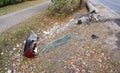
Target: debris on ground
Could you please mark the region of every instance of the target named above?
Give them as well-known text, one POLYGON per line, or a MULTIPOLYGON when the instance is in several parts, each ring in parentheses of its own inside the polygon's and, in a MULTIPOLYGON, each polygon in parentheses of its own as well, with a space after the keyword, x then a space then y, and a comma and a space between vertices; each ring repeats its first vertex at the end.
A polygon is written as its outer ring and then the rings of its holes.
MULTIPOLYGON (((45 30, 43 35, 46 35, 43 37, 48 37, 50 38, 45 38, 44 43, 48 42, 60 37, 61 36, 65 35, 70 32, 74 33, 74 35, 71 40, 63 45, 57 46, 58 47, 53 47, 50 52, 44 53, 39 53, 38 56, 33 58, 29 59, 23 56, 22 57, 23 48, 24 48, 23 46, 25 43, 25 41, 20 42, 16 42, 19 46, 18 48, 16 45, 11 47, 13 48, 5 47, 4 49, 4 46, 0 56, 2 55, 4 56, 8 56, 8 61, 6 61, 1 69, 4 70, 9 73, 11 72, 24 73, 40 73, 38 72, 45 73, 119 73, 120 71, 120 63, 117 62, 118 60, 114 62, 112 61, 111 57, 112 57, 116 56, 118 59, 119 52, 119 50, 114 50, 111 55, 111 52, 109 56, 106 56, 106 52, 110 52, 105 50, 115 46, 112 46, 111 43, 109 44, 105 42, 110 36, 113 36, 113 31, 110 27, 108 30, 109 25, 108 24, 114 25, 114 22, 96 23, 91 24, 93 25, 86 25, 76 26, 72 18, 70 21, 71 22, 65 23, 67 24, 60 25, 59 30, 57 29, 56 31, 56 26, 54 31, 50 30, 53 32, 59 31, 59 33, 53 33, 54 36, 49 36, 49 31, 45 31, 48 29, 42 29, 44 26, 41 28, 40 27, 42 26, 40 24, 39 26, 40 29, 45 30), (15 49, 14 51, 13 47, 17 47, 16 51, 15 49), (94 40, 92 39, 98 39, 96 40, 92 41, 94 40), (18 44, 22 44, 23 45, 20 45, 18 44), (13 50, 8 50, 11 49, 13 50), (116 53, 117 51, 118 53, 116 53)), ((1 59, 4 61, 7 58, 5 57, 1 59)), ((42 31, 41 30, 37 30, 38 33, 42 31)), ((112 42, 114 40, 109 40, 112 42)), ((118 34, 117 37, 119 36, 118 34)), ((110 15, 112 15, 111 13, 110 15)), ((86 24, 85 22, 84 24, 86 24)), ((41 50, 40 48, 39 50, 41 50)), ((0 63, 1 65, 1 61, 0 63)), ((47 23, 48 25, 48 22, 47 23)), ((119 40, 118 41, 119 43, 119 40)), ((119 47, 119 44, 118 45, 119 47)))
POLYGON ((47 43, 43 45, 42 49, 40 50, 43 52, 45 52, 52 48, 59 46, 69 41, 72 37, 72 33, 69 33, 65 35, 61 37, 60 37, 57 39, 47 43))
POLYGON ((99 37, 97 35, 93 34, 91 36, 92 39, 98 39, 99 37))
POLYGON ((24 56, 28 57, 29 58, 36 56, 37 50, 37 46, 39 39, 40 38, 36 35, 38 34, 36 34, 32 31, 31 31, 27 39, 26 38, 26 42, 24 48, 24 56))

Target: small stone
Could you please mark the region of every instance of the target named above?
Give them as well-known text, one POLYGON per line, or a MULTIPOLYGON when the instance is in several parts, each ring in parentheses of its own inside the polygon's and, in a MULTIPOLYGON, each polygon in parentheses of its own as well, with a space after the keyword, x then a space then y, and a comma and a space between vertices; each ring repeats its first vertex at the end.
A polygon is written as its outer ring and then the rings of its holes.
POLYGON ((10 54, 8 55, 12 55, 13 53, 13 51, 9 51, 10 54))
POLYGON ((7 70, 7 68, 3 68, 6 70, 7 70))
POLYGON ((17 70, 13 69, 12 73, 16 73, 16 71, 17 70))
POLYGON ((102 62, 102 60, 100 59, 98 59, 98 62, 102 62))
POLYGON ((58 25, 58 22, 57 22, 55 23, 54 24, 54 25, 58 25))
POLYGON ((74 19, 70 19, 72 20, 68 20, 70 21, 74 21, 74 19))
POLYGON ((90 55, 89 51, 86 51, 86 55, 89 56, 90 56, 90 55))
POLYGON ((82 69, 82 72, 85 73, 86 70, 84 69, 82 69))
POLYGON ((20 57, 20 54, 16 55, 19 57, 20 57))
POLYGON ((19 45, 18 43, 16 46, 17 48, 21 46, 19 45))
POLYGON ((17 48, 13 48, 14 52, 17 48))
POLYGON ((85 65, 86 63, 87 62, 83 62, 81 63, 85 65))
POLYGON ((50 32, 48 31, 44 31, 42 32, 46 35, 50 34, 50 32))
POLYGON ((7 73, 12 73, 12 71, 10 70, 8 70, 7 73))
POLYGON ((1 52, 1 56, 2 55, 5 53, 1 52))
POLYGON ((80 58, 77 59, 82 60, 81 56, 80 58))
POLYGON ((104 53, 100 54, 103 56, 104 56, 104 53))
POLYGON ((14 68, 16 66, 14 62, 13 65, 14 68))
POLYGON ((25 45, 26 41, 25 39, 23 43, 24 43, 25 45))

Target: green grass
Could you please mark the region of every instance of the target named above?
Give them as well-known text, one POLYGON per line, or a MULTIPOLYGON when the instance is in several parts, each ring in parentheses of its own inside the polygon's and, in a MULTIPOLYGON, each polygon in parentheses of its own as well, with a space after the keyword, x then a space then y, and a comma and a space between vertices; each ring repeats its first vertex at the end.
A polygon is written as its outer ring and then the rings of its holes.
MULTIPOLYGON (((32 18, 27 19, 26 21, 22 22, 14 27, 11 28, 0 34, 0 46, 12 45, 12 46, 18 42, 18 43, 25 40, 31 29, 32 30, 36 32, 34 33, 39 33, 39 35, 43 33, 43 32, 41 31, 46 30, 50 27, 54 25, 53 24, 57 22, 60 23, 61 23, 68 20, 69 19, 73 16, 73 13, 75 13, 80 10, 78 10, 72 13, 66 14, 63 16, 62 17, 54 16, 51 15, 51 11, 49 9, 48 7, 48 10, 46 10, 37 15, 32 17, 32 18)), ((87 8, 85 8, 81 10, 82 12, 86 11, 85 9, 87 8)))
MULTIPOLYGON (((25 41, 27 36, 28 36, 28 35, 30 31, 31 30, 32 30, 40 36, 43 35, 43 31, 45 31, 52 27, 56 22, 61 23, 68 20, 66 19, 70 19, 68 18, 71 17, 72 14, 70 15, 69 14, 61 18, 63 19, 59 20, 57 19, 60 17, 55 17, 54 15, 54 17, 49 14, 50 13, 52 12, 48 10, 46 10, 42 12, 41 13, 36 15, 37 16, 33 16, 33 17, 28 19, 23 22, 19 23, 21 24, 16 25, 13 27, 7 30, 2 33, 0 33, 0 47, 1 47, 0 49, 3 50, 3 49, 7 50, 7 53, 5 53, 5 57, 8 58, 3 61, 6 62, 8 61, 6 60, 12 57, 9 55, 9 50, 10 52, 12 48, 16 46, 16 43, 22 43, 21 50, 24 46, 23 40, 24 41, 25 41)), ((49 67, 52 65, 49 66, 45 68, 50 68, 48 67, 52 68, 53 67, 49 67)), ((1 57, 3 57, 2 55, 1 57)), ((1 69, 1 65, 0 67, 1 69)))
MULTIPOLYGON (((32 30, 36 32, 34 33, 39 33, 39 35, 43 32, 41 31, 47 29, 50 25, 50 23, 48 23, 45 21, 45 17, 44 15, 45 11, 42 12, 44 13, 41 13, 29 19, 28 19, 25 21, 17 25, 16 26, 11 28, 7 30, 2 33, 0 33, 0 53, 1 54, 2 49, 3 50, 8 52, 3 54, 5 55, 1 55, 0 55, 0 56, 1 62, 2 64, 0 64, 0 73, 4 73, 4 69, 2 65, 3 64, 6 65, 5 64, 4 62, 6 62, 10 59, 8 58, 11 57, 11 55, 9 55, 9 51, 11 51, 11 47, 12 48, 17 44, 15 43, 20 43, 24 44, 23 41, 25 41, 27 36, 28 36, 28 35, 31 29, 32 30), (3 59, 4 57, 5 56, 6 59, 3 59)), ((22 48, 25 46, 23 45, 20 47, 22 48)))
POLYGON ((46 22, 45 18, 46 20, 46 17, 44 16, 46 12, 44 10, 43 13, 41 13, 29 19, 28 19, 25 21, 19 24, 14 27, 11 28, 4 32, 0 34, 0 46, 3 46, 7 44, 10 45, 16 44, 14 43, 23 41, 23 38, 25 41, 25 39, 29 33, 31 29, 32 30, 37 32, 35 33, 39 33, 39 34, 43 32, 41 31, 45 29, 49 27, 48 26, 52 25, 51 24, 46 22))
POLYGON ((0 16, 3 15, 16 11, 21 9, 26 8, 33 5, 38 4, 49 0, 28 0, 30 1, 26 1, 21 3, 10 5, 3 7, 0 8, 0 16))

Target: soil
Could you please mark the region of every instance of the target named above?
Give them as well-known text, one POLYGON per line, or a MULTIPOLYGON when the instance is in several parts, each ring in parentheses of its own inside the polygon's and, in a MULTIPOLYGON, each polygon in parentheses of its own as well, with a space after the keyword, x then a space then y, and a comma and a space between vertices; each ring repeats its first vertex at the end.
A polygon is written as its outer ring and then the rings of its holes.
MULTIPOLYGON (((45 53, 43 53, 39 52, 39 53, 36 57, 32 58, 27 58, 22 55, 24 44, 23 42, 19 43, 16 44, 16 48, 15 48, 10 51, 9 50, 9 55, 11 55, 8 62, 6 62, 6 68, 3 69, 10 73, 53 73, 118 73, 120 72, 119 67, 120 69, 119 51, 120 53, 119 46, 119 35, 118 30, 119 28, 114 21, 103 22, 99 23, 93 23, 89 25, 85 23, 81 25, 78 25, 74 22, 77 22, 73 19, 68 19, 70 20, 63 23, 63 22, 57 23, 59 22, 54 22, 58 24, 60 28, 64 28, 62 30, 58 29, 55 31, 60 30, 58 33, 55 33, 50 36, 52 37, 46 38, 46 40, 39 45, 42 45, 45 43, 51 41, 66 34, 70 32, 74 34, 73 35, 69 42, 51 49, 45 53), (92 37, 90 37, 94 35, 98 37, 94 39, 92 37)), ((112 12, 108 14, 108 10, 105 9, 107 8, 102 8, 101 11, 105 12, 103 13, 99 13, 104 16, 102 17, 105 18, 110 17, 111 14, 113 18, 114 14, 112 12)), ((45 31, 49 31, 52 29, 57 25, 55 24, 45 31)), ((48 37, 49 35, 50 34, 45 35, 47 34, 43 33, 44 37, 48 37)), ((41 32, 41 30, 37 30, 37 32, 41 32)), ((41 48, 40 46, 39 51, 41 48)))

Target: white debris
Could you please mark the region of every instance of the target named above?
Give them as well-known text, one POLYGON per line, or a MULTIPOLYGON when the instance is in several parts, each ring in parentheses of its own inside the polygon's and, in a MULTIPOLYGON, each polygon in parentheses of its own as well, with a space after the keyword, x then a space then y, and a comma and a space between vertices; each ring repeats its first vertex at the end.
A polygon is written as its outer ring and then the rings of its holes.
POLYGON ((86 55, 89 56, 90 56, 90 55, 89 51, 86 51, 86 55))
POLYGON ((58 22, 57 22, 53 25, 58 25, 58 22))
POLYGON ((49 32, 50 36, 54 35, 54 33, 61 27, 59 25, 55 25, 55 27, 54 25, 52 29, 50 29, 50 34, 49 32))
POLYGON ((1 52, 1 56, 2 55, 5 53, 1 52))
POLYGON ((51 32, 48 31, 43 31, 44 34, 47 35, 51 32))
POLYGON ((19 45, 18 43, 16 46, 17 48, 21 46, 19 45))
POLYGON ((13 48, 13 50, 16 50, 18 48, 13 48))
POLYGON ((14 68, 16 66, 14 62, 13 65, 14 68))
POLYGON ((16 73, 16 70, 14 68, 13 73, 16 73))
POLYGON ((37 48, 35 48, 34 52, 37 53, 37 48))
POLYGON ((23 43, 24 43, 25 45, 26 41, 25 39, 23 43))
POLYGON ((70 21, 70 22, 75 20, 76 19, 72 19, 68 21, 70 21))
POLYGON ((86 65, 86 62, 82 62, 83 65, 86 65))
POLYGON ((16 55, 19 57, 20 57, 20 54, 16 55))
POLYGON ((12 71, 10 70, 8 70, 7 73, 12 73, 12 71))
MULTIPOLYGON (((54 25, 50 30, 46 31, 42 30, 45 35, 46 36, 47 35, 48 36, 49 34, 49 37, 54 36, 56 36, 54 35, 62 31, 63 30, 64 30, 76 22, 75 19, 70 19, 72 20, 69 20, 66 24, 58 25, 58 22, 54 23, 54 25)), ((44 37, 46 38, 48 37, 44 37)))

